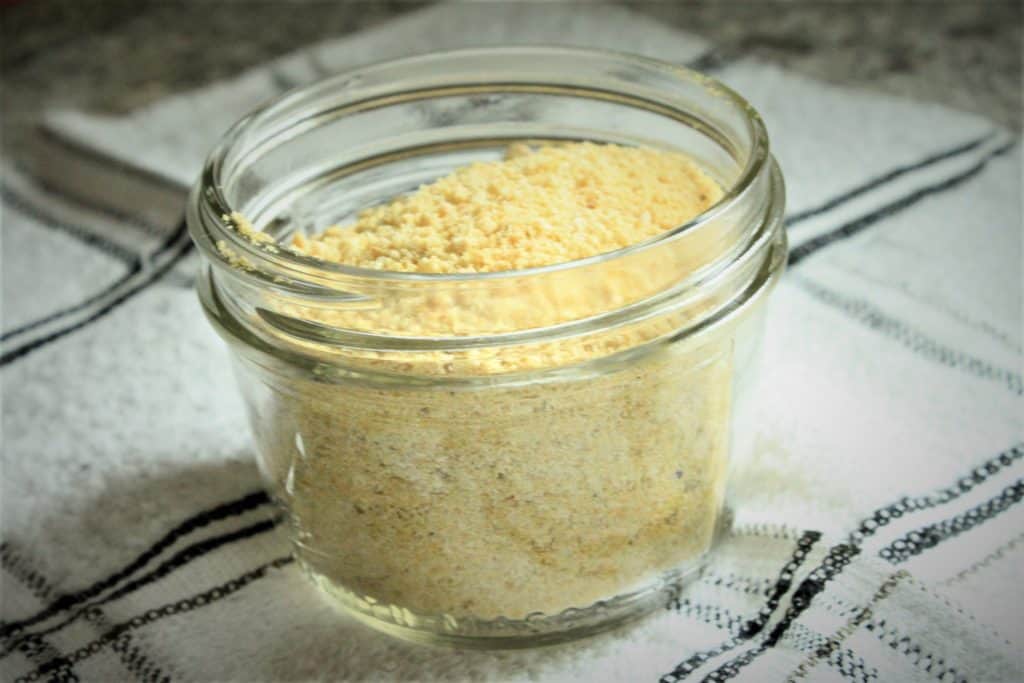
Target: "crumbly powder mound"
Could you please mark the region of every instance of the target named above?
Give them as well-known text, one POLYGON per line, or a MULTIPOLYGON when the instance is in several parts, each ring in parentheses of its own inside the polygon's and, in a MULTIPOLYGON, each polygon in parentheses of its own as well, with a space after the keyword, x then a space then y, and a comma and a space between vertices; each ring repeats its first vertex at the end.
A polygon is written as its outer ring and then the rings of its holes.
POLYGON ((434 273, 489 272, 530 268, 571 261, 619 249, 683 224, 721 199, 722 189, 692 161, 682 154, 654 149, 585 143, 575 143, 532 150, 524 145, 512 145, 504 160, 469 165, 390 203, 364 210, 353 225, 329 228, 316 237, 295 236, 291 245, 296 251, 328 261, 391 271, 434 273))

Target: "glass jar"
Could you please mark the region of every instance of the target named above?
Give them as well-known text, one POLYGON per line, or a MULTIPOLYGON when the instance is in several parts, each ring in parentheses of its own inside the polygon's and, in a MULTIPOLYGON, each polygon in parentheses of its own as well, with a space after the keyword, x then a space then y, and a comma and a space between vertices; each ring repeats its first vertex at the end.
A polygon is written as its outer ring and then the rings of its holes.
POLYGON ((731 437, 764 302, 785 265, 784 187, 760 118, 739 95, 701 74, 660 62, 613 53, 553 48, 499 48, 442 53, 371 66, 294 91, 236 124, 213 151, 190 197, 187 223, 204 260, 199 289, 205 313, 229 345, 249 413, 265 484, 287 512, 296 556, 313 581, 343 610, 381 630, 414 640, 484 647, 519 647, 570 639, 612 627, 664 603, 664 593, 694 575, 729 523, 727 488, 731 437), (417 274, 361 269, 301 256, 247 230, 228 215, 238 211, 276 240, 352 221, 359 210, 414 189, 470 162, 500 158, 508 144, 569 141, 649 146, 686 152, 724 188, 723 200, 687 224, 618 251, 542 268, 473 274, 417 274))

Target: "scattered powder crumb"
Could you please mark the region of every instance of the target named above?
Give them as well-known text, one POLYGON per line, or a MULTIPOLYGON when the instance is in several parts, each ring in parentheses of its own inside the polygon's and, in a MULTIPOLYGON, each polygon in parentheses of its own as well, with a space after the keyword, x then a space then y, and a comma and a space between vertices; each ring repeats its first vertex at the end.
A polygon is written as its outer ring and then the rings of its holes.
MULTIPOLYGON (((223 215, 222 219, 226 225, 235 229, 238 234, 253 244, 259 246, 268 251, 275 253, 279 251, 275 240, 267 233, 257 230, 246 217, 237 211, 227 215, 223 215)), ((244 256, 240 255, 228 245, 227 240, 218 240, 216 244, 217 251, 234 267, 249 271, 254 269, 252 262, 244 256)))
POLYGON ((271 236, 266 233, 255 228, 247 218, 239 212, 235 211, 228 215, 222 216, 222 220, 229 226, 233 226, 240 235, 256 245, 274 245, 275 241, 271 236))

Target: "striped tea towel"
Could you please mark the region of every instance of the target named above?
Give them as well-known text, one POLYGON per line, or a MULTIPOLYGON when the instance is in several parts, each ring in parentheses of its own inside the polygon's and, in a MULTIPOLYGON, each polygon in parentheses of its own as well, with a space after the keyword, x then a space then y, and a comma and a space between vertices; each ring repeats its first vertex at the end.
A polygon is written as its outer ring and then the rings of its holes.
POLYGON ((726 681, 1016 681, 1024 670, 1020 578, 1024 573, 1024 448, 1022 444, 1021 155, 1017 139, 982 119, 933 106, 823 85, 715 47, 626 10, 600 5, 486 3, 436 6, 355 36, 315 47, 222 83, 163 101, 122 119, 52 111, 43 124, 38 162, 30 168, 3 167, 3 499, 1 669, 4 680, 115 681, 726 681), (227 352, 201 315, 191 284, 196 264, 180 222, 185 193, 205 152, 232 120, 283 89, 349 66, 413 51, 498 43, 560 43, 614 48, 700 66, 748 96, 764 115, 788 182, 792 262, 770 305, 759 381, 749 391, 758 412, 757 429, 741 438, 758 456, 736 483, 743 502, 735 530, 702 577, 637 626, 578 643, 524 652, 466 652, 407 645, 366 629, 327 606, 299 573, 256 473, 245 417, 228 369, 227 352))

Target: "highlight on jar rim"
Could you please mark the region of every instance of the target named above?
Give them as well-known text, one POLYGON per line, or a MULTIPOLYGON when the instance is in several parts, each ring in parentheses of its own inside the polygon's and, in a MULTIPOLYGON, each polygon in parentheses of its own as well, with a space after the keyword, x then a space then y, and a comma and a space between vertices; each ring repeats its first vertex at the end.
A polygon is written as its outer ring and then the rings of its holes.
POLYGON ((494 48, 433 54, 370 66, 293 91, 237 123, 214 149, 190 197, 187 224, 205 262, 198 289, 205 313, 229 346, 265 485, 287 514, 295 557, 328 601, 370 626, 405 639, 466 647, 525 647, 578 638, 621 625, 654 609, 696 576, 742 504, 729 489, 730 474, 749 453, 745 385, 755 368, 766 299, 785 265, 784 186, 761 119, 740 96, 707 76, 672 65, 623 54, 560 48, 494 48))

